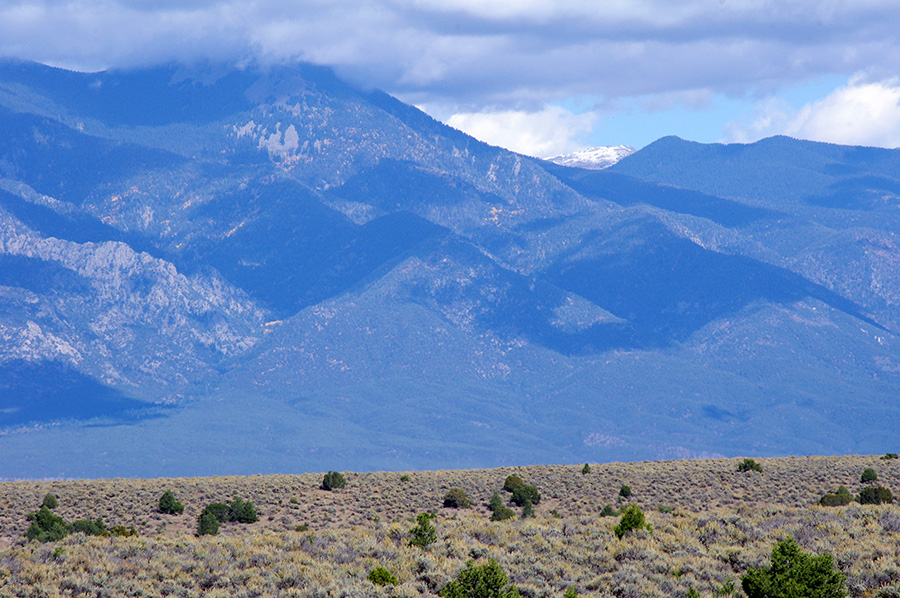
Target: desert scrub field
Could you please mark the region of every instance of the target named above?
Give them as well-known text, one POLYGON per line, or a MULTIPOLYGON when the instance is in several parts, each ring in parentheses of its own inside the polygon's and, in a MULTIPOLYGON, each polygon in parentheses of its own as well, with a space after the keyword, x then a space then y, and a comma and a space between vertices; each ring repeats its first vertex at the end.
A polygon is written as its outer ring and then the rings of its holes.
POLYGON ((852 596, 900 596, 900 508, 890 505, 817 506, 818 498, 842 485, 857 495, 865 468, 875 469, 878 485, 900 491, 900 460, 852 456, 760 459, 762 471, 736 472, 740 459, 593 464, 585 475, 582 465, 521 467, 485 470, 381 473, 344 473, 347 487, 330 491, 321 489, 323 474, 178 479, 17 482, 0 483, 0 596, 415 596, 436 594, 470 561, 496 560, 525 597, 561 596, 572 587, 578 595, 627 597, 632 596, 741 595, 740 577, 749 567, 766 566, 774 543, 791 535, 808 553, 832 553, 852 596), (89 537, 79 533, 47 544, 24 540, 28 513, 37 510, 48 492, 59 498, 55 513, 67 520, 103 518, 108 525, 135 526, 139 537, 89 537), (498 490, 512 473, 538 488, 542 497, 534 518, 491 521, 487 501, 498 490), (211 502, 227 503, 237 497, 254 502, 261 520, 249 525, 223 524, 218 536, 195 537, 198 514, 211 502), (616 537, 617 516, 598 516, 607 503, 616 509, 628 504, 640 505, 651 527, 616 537), (416 513, 433 511, 437 541, 423 548, 409 544, 416 513), (183 515, 157 514, 158 498, 169 489, 185 506, 183 515), (475 503, 472 509, 442 508, 444 497, 452 487, 462 490, 475 503), (397 577, 399 585, 378 586, 366 578, 379 565, 397 577), (623 483, 632 490, 627 501, 619 496, 623 483))

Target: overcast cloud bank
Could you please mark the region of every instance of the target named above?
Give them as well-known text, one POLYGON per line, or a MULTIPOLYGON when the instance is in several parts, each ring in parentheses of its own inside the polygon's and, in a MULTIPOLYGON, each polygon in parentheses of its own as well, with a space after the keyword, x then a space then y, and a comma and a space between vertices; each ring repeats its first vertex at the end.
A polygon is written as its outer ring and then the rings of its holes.
MULTIPOLYGON (((757 104, 757 114, 748 122, 720 123, 721 138, 749 140, 758 134, 783 133, 832 141, 897 146, 900 115, 896 95, 900 56, 896 23, 900 22, 900 5, 892 1, 872 0, 849 3, 810 0, 750 2, 635 0, 617 2, 526 0, 310 0, 299 3, 264 0, 235 2, 212 0, 130 0, 80 1, 0 2, 0 54, 83 70, 150 65, 170 61, 270 61, 303 60, 332 66, 357 83, 383 89, 489 141, 537 155, 564 152, 593 141, 589 129, 614 113, 632 115, 638 128, 642 111, 663 110, 672 97, 682 106, 691 106, 692 98, 731 97, 757 104), (778 103, 778 91, 790 85, 828 75, 850 76, 859 73, 847 86, 797 109, 778 103), (579 113, 558 106, 573 96, 589 102, 579 113), (638 97, 644 103, 638 111, 631 107, 638 97), (656 109, 646 99, 662 101, 656 109)), ((706 110, 701 101, 690 109, 706 110)))

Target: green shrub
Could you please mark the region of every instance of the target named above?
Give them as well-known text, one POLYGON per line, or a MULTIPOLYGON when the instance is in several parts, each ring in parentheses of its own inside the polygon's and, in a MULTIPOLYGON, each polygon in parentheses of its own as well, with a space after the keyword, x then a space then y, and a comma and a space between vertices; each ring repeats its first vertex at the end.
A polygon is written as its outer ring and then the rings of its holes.
POLYGON ((331 491, 335 489, 344 488, 346 485, 346 481, 344 477, 340 472, 330 471, 324 476, 321 486, 323 490, 331 491))
POLYGON ((244 501, 239 498, 235 498, 229 506, 228 521, 246 524, 254 523, 258 521, 259 517, 252 501, 244 501))
POLYGON ((891 504, 893 501, 892 493, 889 489, 882 487, 873 487, 872 486, 861 489, 858 499, 861 504, 891 504))
POLYGON ((862 473, 860 479, 861 483, 869 483, 877 481, 877 474, 873 468, 866 468, 862 473))
POLYGON ((625 499, 627 499, 632 495, 632 491, 630 487, 627 485, 623 484, 620 489, 619 494, 619 496, 625 499))
POLYGON ((526 501, 523 505, 523 509, 522 511, 521 518, 523 519, 531 517, 531 518, 535 517, 535 513, 533 505, 530 501, 526 501))
POLYGON ((44 496, 41 507, 45 507, 51 510, 56 508, 58 505, 58 501, 56 496, 50 493, 49 493, 44 496))
POLYGON ((611 504, 606 504, 603 508, 600 513, 600 517, 617 516, 620 512, 614 508, 611 504))
POLYGON ((508 492, 512 492, 518 487, 525 485, 524 481, 521 477, 514 475, 510 475, 505 478, 503 489, 508 492))
POLYGON ((50 542, 60 540, 69 534, 69 527, 61 517, 54 515, 48 507, 42 506, 38 511, 27 515, 27 520, 31 522, 25 533, 26 538, 30 540, 36 540, 40 542, 50 542))
POLYGON ((412 536, 410 540, 410 545, 417 546, 421 548, 425 548, 437 540, 437 536, 435 526, 430 522, 437 516, 432 513, 420 513, 417 517, 417 525, 410 529, 409 531, 412 536))
POLYGON ((71 525, 71 533, 82 533, 86 535, 97 536, 108 533, 105 523, 101 517, 95 520, 76 520, 71 525))
POLYGON ((739 472, 749 472, 751 471, 762 472, 762 468, 760 464, 752 458, 746 458, 738 465, 737 470, 739 472))
POLYGON ((491 520, 494 521, 501 521, 511 519, 515 517, 515 512, 511 509, 505 506, 504 502, 498 492, 494 492, 488 504, 489 507, 492 513, 491 520))
POLYGON ((118 525, 120 526, 115 526, 109 530, 110 534, 120 537, 130 537, 139 535, 137 531, 133 526, 128 528, 123 525, 118 525))
POLYGON ((621 539, 624 535, 630 531, 636 530, 644 528, 650 529, 645 520, 645 517, 641 509, 636 505, 632 504, 623 510, 619 524, 614 528, 614 532, 617 537, 621 539))
POLYGON ((453 488, 448 491, 445 496, 443 502, 443 507, 458 509, 467 509, 472 506, 472 502, 463 490, 457 488, 453 488))
POLYGON ((405 474, 404 474, 400 476, 400 481, 405 483, 410 481, 411 479, 409 475, 405 474))
POLYGON ((170 490, 168 490, 163 493, 159 500, 158 507, 158 512, 164 514, 179 515, 183 513, 184 507, 182 503, 176 500, 174 493, 170 490))
POLYGON ((491 518, 492 521, 502 521, 511 519, 515 518, 516 514, 515 511, 505 506, 501 506, 500 508, 493 511, 491 518))
POLYGON ((794 539, 790 537, 778 543, 772 550, 771 567, 751 568, 742 577, 742 587, 748 598, 792 598, 797 597, 842 598, 847 594, 843 574, 835 569, 831 554, 815 556, 803 553, 794 539))
POLYGON ((202 512, 212 515, 219 522, 225 522, 230 520, 231 510, 229 505, 222 503, 211 503, 204 508, 202 512))
POLYGON ((495 560, 491 559, 485 565, 475 566, 473 561, 467 562, 464 570, 460 572, 457 578, 446 585, 438 594, 443 598, 516 598, 520 596, 518 589, 510 583, 508 578, 500 565, 495 560))
POLYGON ((563 598, 577 598, 578 595, 574 587, 570 587, 563 593, 563 598))
POLYGON ((215 515, 215 514, 204 509, 198 518, 198 525, 197 534, 198 536, 209 535, 214 535, 218 534, 219 528, 219 520, 215 515))
POLYGON ((399 579, 384 567, 380 566, 371 570, 366 578, 376 585, 384 586, 385 585, 391 585, 393 586, 399 584, 399 579))
POLYGON ((212 503, 206 506, 198 517, 198 525, 197 536, 218 534, 220 523, 228 522, 251 523, 258 521, 259 517, 252 502, 237 498, 229 505, 222 503, 212 503))
POLYGON ((541 497, 539 492, 536 487, 528 485, 523 485, 518 487, 512 492, 511 502, 517 506, 524 507, 526 502, 530 502, 533 505, 539 504, 541 497))
POLYGON ((899 455, 895 453, 887 453, 881 457, 879 458, 882 460, 887 460, 900 459, 900 455, 899 455))
POLYGON ((849 491, 844 486, 840 486, 836 492, 823 495, 819 502, 820 505, 829 507, 834 506, 843 506, 852 502, 853 498, 849 491))
POLYGON ((582 468, 581 473, 584 475, 591 473, 591 469, 589 464, 587 463, 586 462, 582 468))

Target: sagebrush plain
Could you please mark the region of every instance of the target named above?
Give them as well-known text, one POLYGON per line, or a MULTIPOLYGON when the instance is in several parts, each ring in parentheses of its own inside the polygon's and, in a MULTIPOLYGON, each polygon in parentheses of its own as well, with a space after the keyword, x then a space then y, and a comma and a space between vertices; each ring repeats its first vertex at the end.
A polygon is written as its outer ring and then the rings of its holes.
POLYGON ((741 595, 740 577, 748 568, 767 565, 773 544, 790 535, 806 552, 832 554, 852 596, 900 597, 900 508, 894 505, 818 506, 818 498, 842 485, 855 494, 866 485, 859 478, 867 467, 877 471, 877 485, 900 491, 900 460, 873 456, 761 458, 762 472, 737 472, 740 459, 696 460, 590 464, 590 473, 582 473, 583 464, 468 470, 361 473, 344 472, 347 487, 333 491, 321 490, 322 474, 194 478, 0 482, 0 596, 424 596, 437 594, 470 561, 496 560, 525 597, 561 596, 571 588, 583 596, 684 596, 696 590, 701 596, 741 595), (126 538, 73 535, 45 545, 24 539, 28 513, 37 510, 48 492, 59 497, 55 513, 69 521, 102 517, 108 525, 134 526, 140 535, 126 538), (542 496, 533 518, 491 522, 487 502, 505 481, 513 473, 538 488, 542 496), (251 525, 223 524, 218 535, 196 537, 197 515, 211 502, 229 502, 235 498, 253 501, 261 520, 251 525), (627 504, 639 504, 652 527, 617 538, 613 531, 620 517, 599 515, 606 504, 618 509, 627 504), (436 512, 437 541, 424 548, 409 545, 410 530, 420 512, 436 512), (170 489, 185 506, 182 516, 158 514, 158 498, 170 489), (462 489, 474 502, 472 509, 442 508, 443 496, 452 488, 462 489), (366 579, 369 572, 380 565, 398 577, 399 585, 378 586, 366 579), (623 483, 632 490, 627 500, 619 495, 623 483))

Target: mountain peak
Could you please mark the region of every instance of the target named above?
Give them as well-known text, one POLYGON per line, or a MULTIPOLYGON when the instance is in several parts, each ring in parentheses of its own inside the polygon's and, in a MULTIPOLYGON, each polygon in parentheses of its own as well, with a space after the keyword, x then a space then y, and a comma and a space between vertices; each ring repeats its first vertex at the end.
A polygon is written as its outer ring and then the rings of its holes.
POLYGON ((559 165, 590 170, 601 170, 613 165, 622 159, 632 154, 636 151, 634 147, 624 145, 606 146, 591 147, 574 152, 545 158, 548 161, 559 165))

